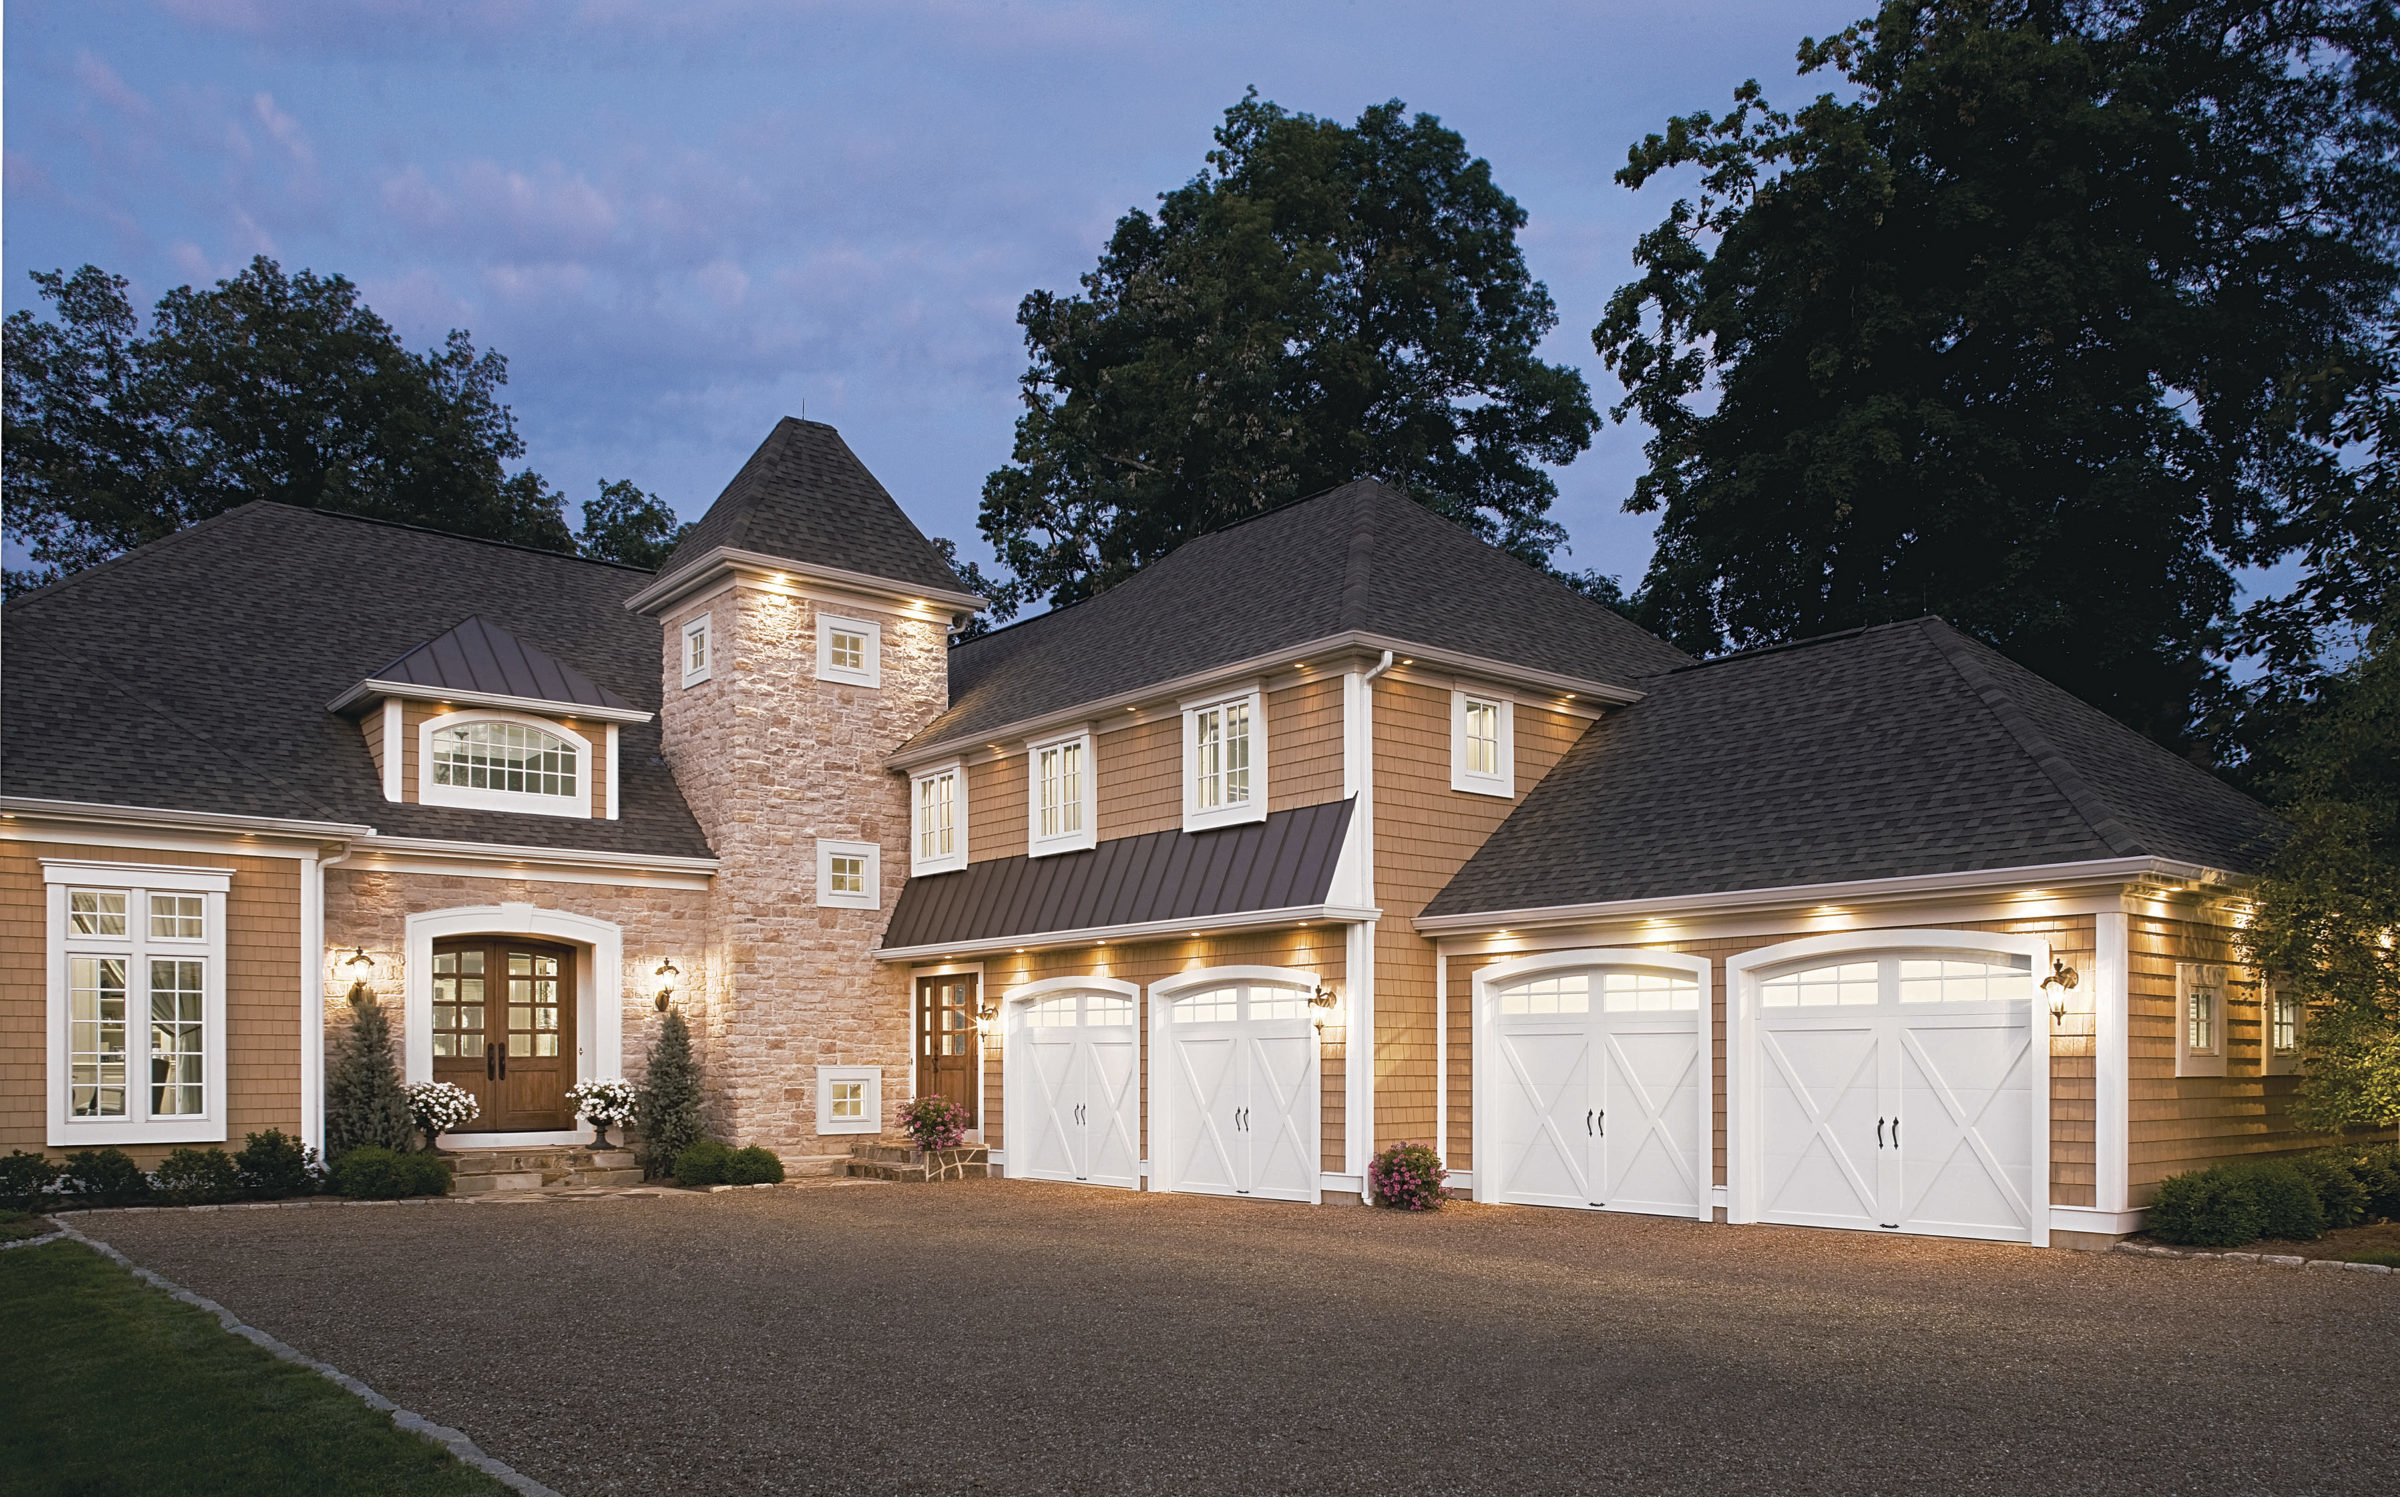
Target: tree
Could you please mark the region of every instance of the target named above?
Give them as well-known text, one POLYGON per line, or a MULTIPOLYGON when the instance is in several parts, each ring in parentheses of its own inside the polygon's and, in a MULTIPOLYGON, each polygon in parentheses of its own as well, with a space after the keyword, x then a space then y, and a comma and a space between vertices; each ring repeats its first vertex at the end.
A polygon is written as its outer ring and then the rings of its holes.
POLYGON ((1658 549, 1639 596, 1646 621, 1696 653, 1938 611, 2165 743, 2188 743, 2199 712, 2225 693, 2227 642, 2259 644, 2268 610, 2240 620, 2232 568, 2303 551, 2317 567, 2281 638, 2295 669, 2316 666, 2314 627, 2362 606, 2333 573, 2390 472, 2394 426, 2373 415, 2393 391, 2400 210, 2400 22, 2389 0, 1889 0, 1872 21, 1798 50, 1803 71, 1836 70, 1850 87, 1786 116, 1745 83, 1727 115, 1686 115, 1633 148, 1617 180, 1635 189, 1670 169, 1698 168, 1700 189, 1639 242, 1640 278, 1616 292, 1592 337, 1628 393, 1612 416, 1638 415, 1654 433, 1628 509, 1659 514, 1658 549))
POLYGON ((637 1095, 636 1117, 643 1134, 642 1157, 646 1173, 652 1177, 670 1173, 677 1156, 706 1136, 701 1116, 702 1091, 700 1070, 692 1048, 688 1027, 680 1012, 670 1008, 662 1021, 637 1095))
POLYGON ((2308 1004, 2300 1084, 2291 1113, 2304 1126, 2326 1129, 2400 1124, 2400 611, 2372 633, 2362 658, 2329 680, 2296 731, 2278 742, 2278 757, 2266 780, 2293 829, 2254 890, 2255 907, 2242 935, 2246 958, 2273 980, 2280 980, 2308 1004))
POLYGON ((582 506, 583 525, 577 537, 577 548, 587 558, 621 563, 655 571, 664 563, 692 526, 680 521, 672 508, 627 480, 600 480, 598 496, 582 506))
POLYGON ((57 322, 17 311, 5 323, 5 475, 9 496, 6 533, 26 546, 36 567, 8 578, 10 589, 41 584, 255 499, 327 508, 559 550, 572 550, 558 495, 529 470, 503 471, 524 450, 508 408, 497 401, 507 361, 454 329, 441 349, 412 353, 341 276, 287 275, 265 256, 208 291, 181 286, 161 298, 143 335, 121 278, 96 268, 32 273, 57 322))
POLYGON ((986 478, 978 526, 1014 577, 1008 602, 1068 603, 1104 589, 1195 533, 1366 474, 1395 481, 1421 502, 1538 563, 1564 535, 1546 515, 1556 487, 1542 465, 1564 464, 1587 447, 1598 422, 1580 373, 1534 356, 1557 317, 1546 289, 1529 275, 1515 238, 1526 216, 1452 130, 1394 100, 1367 109, 1353 126, 1288 112, 1251 94, 1228 111, 1201 174, 1161 198, 1158 214, 1126 213, 1078 297, 1033 292, 1018 312, 1031 355, 1011 464, 986 478))
POLYGON ((965 641, 986 634, 994 623, 1006 621, 1014 616, 1017 606, 1010 594, 1008 585, 989 576, 972 560, 961 562, 957 555, 955 542, 946 537, 934 537, 931 544, 959 578, 966 590, 989 600, 987 609, 970 617, 953 635, 954 641, 965 641))
POLYGON ((332 1065, 326 1079, 326 1155, 329 1164, 351 1149, 372 1146, 405 1153, 415 1146, 415 1129, 399 1073, 394 1063, 389 1019, 371 989, 360 983, 349 994, 353 1018, 341 1031, 332 1065))

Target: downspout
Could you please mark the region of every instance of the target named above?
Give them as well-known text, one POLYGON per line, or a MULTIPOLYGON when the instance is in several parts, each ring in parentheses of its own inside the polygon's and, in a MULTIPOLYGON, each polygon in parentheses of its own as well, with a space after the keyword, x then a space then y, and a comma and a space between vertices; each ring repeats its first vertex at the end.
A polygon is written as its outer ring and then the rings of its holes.
POLYGON ((306 857, 302 860, 301 920, 302 928, 300 1099, 302 1144, 324 1150, 325 1099, 324 1094, 324 911, 325 871, 348 860, 355 851, 354 844, 344 841, 332 858, 306 857))

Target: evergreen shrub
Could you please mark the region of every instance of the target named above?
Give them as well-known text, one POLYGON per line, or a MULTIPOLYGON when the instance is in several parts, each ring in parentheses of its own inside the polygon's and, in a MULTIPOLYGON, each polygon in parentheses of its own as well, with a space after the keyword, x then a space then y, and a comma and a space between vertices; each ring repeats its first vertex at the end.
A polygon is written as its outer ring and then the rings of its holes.
POLYGON ((452 1181, 448 1162, 430 1153, 402 1153, 370 1144, 346 1151, 335 1163, 330 1174, 333 1191, 349 1199, 386 1199, 447 1194, 452 1181))
POLYGON ((140 1203, 149 1197, 150 1179, 123 1150, 112 1147, 70 1153, 61 1172, 61 1189, 72 1194, 76 1205, 119 1205, 140 1203))
POLYGON ((703 1139, 700 1072, 692 1047, 688 1027, 679 1011, 668 1011, 648 1057, 644 1079, 636 1095, 635 1121, 642 1134, 641 1157, 646 1177, 673 1174, 681 1155, 703 1139))
POLYGON ((697 1187, 728 1183, 727 1173, 735 1152, 717 1140, 702 1138, 688 1147, 674 1159, 672 1174, 678 1184, 687 1187, 697 1187))
POLYGON ((2358 1224, 2366 1218, 2369 1194, 2349 1163, 2332 1150, 2294 1156, 2288 1163, 2311 1187, 2320 1206, 2324 1230, 2336 1230, 2358 1224))
POLYGON ((400 1154, 412 1149, 416 1130, 394 1058, 388 1016, 364 983, 354 986, 350 999, 354 1019, 343 1028, 326 1082, 326 1147, 329 1158, 336 1161, 353 1148, 376 1147, 400 1154))
POLYGON ((2326 1231, 2326 1214, 2310 1178, 2288 1161, 2274 1160, 2221 1166, 2237 1176, 2246 1178, 2260 1212, 2259 1236, 2289 1240, 2315 1240, 2326 1231))
POLYGON ((60 1166, 44 1154, 17 1150, 0 1159, 0 1208, 38 1210, 50 1204, 61 1173, 60 1166))
POLYGON ((778 1155, 760 1146, 750 1146, 731 1152, 724 1166, 722 1183, 733 1185, 747 1185, 781 1183, 785 1177, 785 1171, 778 1155))
POLYGON ((323 1187, 324 1173, 314 1148, 306 1147, 279 1130, 271 1128, 263 1132, 245 1135, 245 1147, 233 1157, 243 1190, 263 1199, 312 1194, 323 1187))
POLYGON ((219 1148, 196 1149, 185 1147, 174 1149, 151 1176, 152 1191, 163 1204, 178 1205, 216 1204, 235 1199, 240 1191, 240 1174, 234 1158, 219 1148))

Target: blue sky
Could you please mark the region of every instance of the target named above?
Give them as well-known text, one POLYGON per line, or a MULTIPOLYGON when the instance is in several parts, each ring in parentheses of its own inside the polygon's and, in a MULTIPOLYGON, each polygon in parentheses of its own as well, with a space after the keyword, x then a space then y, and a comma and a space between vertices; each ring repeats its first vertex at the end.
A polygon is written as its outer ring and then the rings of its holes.
MULTIPOLYGON (((1610 182, 1629 144, 1676 112, 1722 108, 1736 83, 1756 75, 1787 105, 1825 86, 1793 80, 1793 47, 1871 10, 1868 0, 1427 4, 810 3, 355 0, 12 0, 5 15, 5 308, 38 306, 25 272, 95 263, 128 276, 143 308, 169 287, 231 275, 255 253, 350 278, 414 346, 461 326, 511 359, 509 396, 536 467, 578 507, 600 478, 629 478, 696 517, 780 414, 833 421, 922 527, 988 556, 972 525, 982 476, 1006 460, 1025 355, 1013 311, 1032 288, 1072 289, 1119 215, 1194 174, 1221 112, 1251 85, 1286 107, 1344 119, 1393 96, 1456 127, 1531 216, 1521 243, 1562 312, 1546 354, 1581 365, 1603 406, 1618 393, 1587 340, 1639 234, 1665 214, 1672 184, 1632 194, 1610 182)), ((1618 509, 1640 464, 1640 428, 1614 427, 1558 478, 1574 564, 1639 577, 1651 523, 1618 509)))

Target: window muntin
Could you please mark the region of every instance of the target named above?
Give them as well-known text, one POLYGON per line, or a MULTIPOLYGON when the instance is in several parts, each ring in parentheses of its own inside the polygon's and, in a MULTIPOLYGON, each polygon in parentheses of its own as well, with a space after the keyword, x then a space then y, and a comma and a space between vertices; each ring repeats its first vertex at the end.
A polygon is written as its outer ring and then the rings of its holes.
POLYGON ((864 1080, 836 1080, 831 1083, 830 1113, 835 1122, 856 1122, 866 1118, 867 1084, 864 1080))
POLYGON ((150 1110, 153 1116, 195 1116, 205 1111, 205 993, 202 961, 195 959, 154 959, 150 960, 150 1110))
POLYGON ((688 686, 710 679, 713 669, 711 618, 704 615, 686 623, 682 630, 682 650, 681 685, 688 686))
POLYGON ((196 941, 205 939, 205 898, 196 894, 170 894, 152 893, 149 900, 150 939, 196 941))
POLYGON ((919 874, 948 871, 965 866, 967 859, 967 832, 963 794, 963 771, 955 764, 917 775, 912 782, 912 812, 911 839, 912 871, 919 874))
POLYGON ((435 1057, 480 1058, 485 1054, 486 1036, 485 999, 485 952, 481 949, 437 952, 434 957, 433 985, 432 1046, 435 1057))
MULTIPOLYGON (((1238 983, 1176 996, 1168 1006, 1169 1022, 1180 1024, 1234 1022, 1238 1020, 1300 1019, 1309 1016, 1311 993, 1306 989, 1267 983, 1238 983)), ((1128 1005, 1124 1022, 1130 1022, 1130 999, 1128 1005)))
POLYGON ((47 1142, 55 1147, 215 1141, 223 1139, 224 902, 231 871, 82 863, 43 858, 50 948, 47 989, 52 1038, 47 1055, 49 1105, 47 1142), (126 881, 113 887, 96 881, 113 873, 126 881))
POLYGON ((579 796, 577 747, 557 735, 527 724, 488 719, 436 728, 432 734, 432 783, 441 787, 573 799, 579 796))
POLYGON ((1498 773, 1499 727, 1500 710, 1497 703, 1470 699, 1465 706, 1466 769, 1469 774, 1494 777, 1498 773))
POLYGON ((1082 829, 1082 784, 1085 743, 1079 739, 1041 748, 1036 755, 1036 781, 1038 788, 1038 835, 1045 840, 1078 835, 1082 829))
POLYGON ((1546 977, 1502 988, 1498 994, 1499 1010, 1503 1015, 1546 1015, 1587 1013, 1590 1007, 1589 978, 1579 973, 1546 977))
POLYGON ((838 895, 864 895, 866 891, 866 860, 863 856, 834 854, 829 856, 829 890, 838 895))
POLYGON ((70 891, 68 898, 70 933, 77 936, 122 937, 127 935, 127 895, 124 891, 78 889, 70 891))
POLYGON ((1890 1004, 2024 1002, 2030 999, 2031 959, 2021 956, 1922 957, 1894 955, 1822 965, 1772 977, 1759 984, 1759 1005, 1763 1008, 1860 1007, 1890 1004))
POLYGON ((2297 995, 2280 987, 2269 990, 2269 1046, 2278 1055, 2293 1055, 2298 1050, 2302 1017, 2302 1001, 2297 995))
POLYGON ((830 667, 836 671, 861 672, 865 669, 866 641, 864 634, 854 630, 837 628, 830 631, 828 650, 830 667))
POLYGON ((1240 695, 1188 704, 1184 708, 1185 831, 1193 831, 1263 819, 1266 784, 1266 745, 1261 693, 1254 689, 1240 695))
POLYGON ((1239 1016, 1239 989, 1235 987, 1211 989, 1180 997, 1172 1004, 1170 1012, 1174 1023, 1234 1022, 1239 1016))
POLYGON ((554 1057, 560 1054, 560 1012, 559 957, 550 954, 513 952, 508 955, 507 993, 508 1055, 512 1057, 554 1057))
POLYGON ((128 1027, 126 1020, 128 958, 121 957, 75 956, 69 958, 69 1019, 70 1113, 76 1117, 127 1117, 128 1027))
POLYGON ((2186 996, 2184 1020, 2186 1027, 2185 1047, 2195 1053, 2211 1053, 2216 1047, 2216 994, 2210 989, 2195 986, 2186 996))

